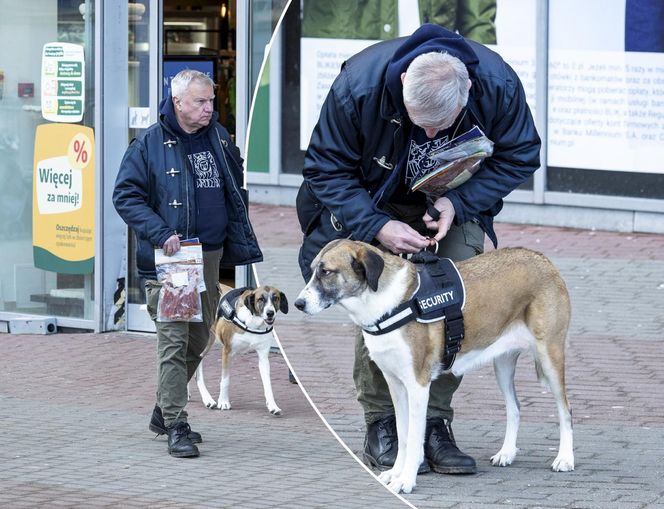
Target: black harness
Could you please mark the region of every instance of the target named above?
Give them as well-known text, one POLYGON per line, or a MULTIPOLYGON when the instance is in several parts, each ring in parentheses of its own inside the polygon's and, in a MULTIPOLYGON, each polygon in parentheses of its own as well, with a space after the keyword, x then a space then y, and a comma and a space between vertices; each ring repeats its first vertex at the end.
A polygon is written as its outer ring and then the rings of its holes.
POLYGON ((257 334, 265 334, 270 333, 273 329, 272 325, 265 330, 253 329, 249 327, 243 322, 239 318, 236 313, 235 308, 236 303, 241 294, 246 290, 251 290, 247 287, 242 287, 240 288, 236 288, 228 292, 220 299, 217 310, 217 318, 222 318, 227 321, 230 321, 246 332, 257 334))
POLYGON ((455 265, 450 259, 438 257, 427 251, 413 255, 410 261, 417 265, 418 286, 411 298, 380 318, 375 324, 363 327, 364 331, 372 335, 381 335, 395 330, 414 319, 422 323, 429 323, 441 320, 445 320, 445 342, 442 362, 444 370, 448 370, 452 365, 456 354, 461 348, 461 342, 464 336, 464 327, 462 310, 465 300, 465 291, 462 279, 455 265))

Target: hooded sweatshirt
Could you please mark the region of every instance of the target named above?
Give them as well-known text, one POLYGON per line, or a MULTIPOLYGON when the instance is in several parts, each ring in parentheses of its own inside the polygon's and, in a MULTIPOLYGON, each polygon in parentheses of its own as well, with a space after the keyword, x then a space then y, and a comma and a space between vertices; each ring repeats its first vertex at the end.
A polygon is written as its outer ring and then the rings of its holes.
POLYGON ((207 251, 221 248, 226 237, 226 229, 228 222, 228 217, 225 204, 223 161, 219 161, 214 155, 214 151, 210 143, 209 131, 214 126, 212 122, 195 133, 189 134, 182 129, 177 121, 170 93, 160 104, 160 112, 164 117, 164 122, 177 136, 182 144, 183 150, 188 163, 186 170, 192 172, 195 188, 196 220, 197 229, 196 234, 202 244, 203 250, 207 251))
MULTIPOLYGON (((463 37, 440 26, 432 24, 424 24, 405 40, 392 57, 386 71, 386 87, 396 107, 409 125, 410 121, 403 99, 403 87, 400 75, 405 72, 412 61, 419 55, 432 52, 448 53, 462 61, 466 66, 472 81, 479 61, 477 55, 463 37)), ((398 167, 401 178, 399 187, 393 196, 392 201, 400 203, 425 203, 425 194, 418 192, 410 193, 410 185, 418 172, 435 166, 439 164, 430 158, 429 154, 448 141, 452 136, 462 134, 456 131, 465 113, 465 108, 450 128, 438 132, 434 139, 429 139, 422 128, 412 124, 408 149, 399 160, 398 167)))

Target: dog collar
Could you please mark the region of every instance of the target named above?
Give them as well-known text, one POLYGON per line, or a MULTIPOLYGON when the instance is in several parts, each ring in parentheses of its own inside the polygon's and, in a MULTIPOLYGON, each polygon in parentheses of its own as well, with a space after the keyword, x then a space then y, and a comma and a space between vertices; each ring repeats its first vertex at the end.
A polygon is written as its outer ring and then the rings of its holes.
POLYGON ((383 335, 399 328, 414 319, 422 323, 428 323, 445 320, 445 345, 443 357, 444 370, 449 369, 454 361, 455 355, 460 349, 462 340, 464 336, 464 329, 462 309, 465 303, 465 290, 462 279, 455 265, 450 259, 437 257, 430 252, 422 252, 412 257, 411 261, 417 265, 417 272, 418 282, 416 290, 409 299, 381 317, 373 325, 363 326, 364 331, 372 335, 383 335))
POLYGON ((240 287, 232 290, 226 293, 220 300, 217 311, 217 318, 223 318, 224 320, 232 322, 245 332, 256 334, 266 334, 271 333, 274 327, 270 326, 266 329, 258 329, 250 328, 246 323, 239 319, 235 310, 236 301, 245 290, 250 289, 247 287, 240 287))

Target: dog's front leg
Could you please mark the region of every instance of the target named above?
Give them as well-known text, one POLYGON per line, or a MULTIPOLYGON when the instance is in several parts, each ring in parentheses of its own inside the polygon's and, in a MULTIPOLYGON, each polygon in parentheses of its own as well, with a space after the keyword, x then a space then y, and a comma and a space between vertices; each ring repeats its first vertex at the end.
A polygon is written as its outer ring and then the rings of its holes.
MULTIPOLYGON (((393 399, 397 421, 397 430, 399 445, 397 457, 394 468, 384 474, 389 474, 388 488, 397 493, 401 492, 410 493, 416 484, 417 471, 424 458, 424 438, 426 423, 426 413, 429 394, 429 384, 422 386, 413 379, 405 383, 400 380, 393 379, 391 383, 388 381, 393 399)), ((381 476, 381 481, 388 476, 381 476)), ((386 376, 386 381, 390 377, 386 376)))
POLYGON ((201 396, 203 404, 208 408, 215 408, 215 401, 212 397, 207 388, 204 380, 203 369, 203 365, 202 360, 198 366, 194 375, 198 389, 199 393, 201 396))
POLYGON ((394 465, 388 470, 380 474, 379 478, 384 484, 388 485, 394 479, 400 477, 406 457, 408 426, 408 393, 404 386, 398 378, 384 372, 384 377, 387 382, 395 413, 398 447, 394 465))
POLYGON ((217 405, 218 408, 224 410, 231 410, 231 405, 229 397, 230 362, 230 350, 225 344, 222 348, 220 388, 220 396, 217 405))
POLYGON ((389 486, 394 491, 398 494, 400 490, 405 493, 410 493, 416 484, 416 478, 418 469, 424 458, 424 440, 426 424, 426 415, 429 396, 429 384, 423 386, 413 380, 406 384, 406 388, 408 393, 408 412, 407 417, 408 421, 407 446, 404 462, 400 478, 392 481, 389 486))
POLYGON ((265 348, 257 349, 257 352, 259 360, 259 370, 264 390, 264 394, 267 407, 271 414, 276 415, 281 415, 281 410, 277 405, 274 399, 271 385, 269 357, 269 345, 265 348))

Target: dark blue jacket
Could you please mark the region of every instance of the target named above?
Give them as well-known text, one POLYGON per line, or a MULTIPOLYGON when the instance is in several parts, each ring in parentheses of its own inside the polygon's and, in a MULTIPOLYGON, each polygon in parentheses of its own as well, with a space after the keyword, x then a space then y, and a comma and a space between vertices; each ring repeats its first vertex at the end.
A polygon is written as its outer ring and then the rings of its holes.
MULTIPOLYGON (((180 139, 164 122, 161 114, 159 122, 151 126, 138 138, 132 141, 125 154, 118 173, 113 194, 113 203, 119 215, 135 233, 137 238, 136 254, 138 271, 142 277, 155 278, 154 247, 161 247, 172 234, 179 234, 182 239, 197 236, 195 193, 193 177, 182 150, 180 139)), ((215 157, 224 162, 225 199, 228 216, 227 234, 224 246, 222 265, 229 266, 242 265, 262 261, 263 257, 248 217, 246 190, 241 187, 243 180, 242 160, 226 129, 217 122, 218 115, 215 111, 211 122, 213 126, 208 132, 215 157)))
POLYGON ((418 53, 416 47, 421 45, 421 53, 436 50, 447 51, 467 64, 472 85, 465 118, 459 133, 477 124, 494 143, 494 153, 466 183, 446 193, 455 208, 455 224, 461 224, 476 218, 496 246, 497 242, 492 220, 502 207, 502 198, 528 179, 539 166, 540 139, 535 128, 522 85, 515 73, 498 54, 481 45, 436 25, 427 24, 408 37, 381 42, 366 49, 345 62, 326 99, 306 153, 303 172, 304 180, 297 197, 298 216, 304 235, 299 261, 305 280, 310 276, 310 263, 321 248, 331 239, 345 237, 372 243, 378 232, 391 218, 380 206, 390 200, 399 183, 397 178, 389 178, 406 148, 412 126, 408 117, 402 113, 401 97, 393 97, 386 85, 389 65, 393 62, 403 63, 404 46, 412 60, 418 53), (433 38, 438 41, 433 47, 429 41, 433 38))

